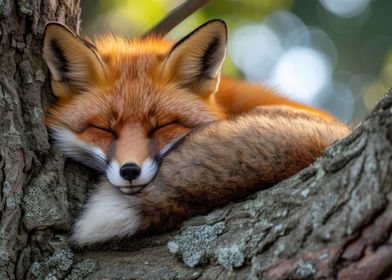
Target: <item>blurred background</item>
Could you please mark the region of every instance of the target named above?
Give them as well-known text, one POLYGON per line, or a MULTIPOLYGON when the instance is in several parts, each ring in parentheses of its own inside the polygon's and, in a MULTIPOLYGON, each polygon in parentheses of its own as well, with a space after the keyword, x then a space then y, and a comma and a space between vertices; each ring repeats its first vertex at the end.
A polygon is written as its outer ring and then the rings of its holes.
MULTIPOLYGON (((380 0, 321 0, 315 1, 295 0, 212 0, 205 7, 194 14, 172 31, 168 36, 179 39, 210 18, 222 18, 227 22, 229 29, 228 53, 224 67, 224 74, 266 84, 289 97, 327 110, 345 122, 358 123, 372 108, 376 102, 392 84, 392 30, 390 22, 392 7, 392 1, 380 0)), ((99 34, 110 32, 130 36, 136 36, 142 34, 163 18, 170 10, 181 4, 184 0, 81 0, 83 34, 91 38, 99 34)))

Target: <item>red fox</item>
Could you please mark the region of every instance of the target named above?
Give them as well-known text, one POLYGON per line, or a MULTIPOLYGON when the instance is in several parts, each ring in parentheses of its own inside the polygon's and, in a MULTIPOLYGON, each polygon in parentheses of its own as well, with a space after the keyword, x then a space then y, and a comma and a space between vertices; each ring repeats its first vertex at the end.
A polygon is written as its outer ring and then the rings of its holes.
POLYGON ((318 109, 292 101, 263 86, 221 77, 220 72, 225 57, 227 37, 226 24, 221 20, 210 20, 174 44, 158 35, 139 39, 126 39, 110 35, 99 38, 92 44, 58 23, 50 23, 45 27, 43 55, 50 70, 52 89, 58 100, 48 108, 45 121, 60 149, 68 156, 101 172, 107 179, 90 198, 74 227, 73 238, 78 244, 83 245, 147 231, 163 231, 178 225, 181 220, 216 207, 287 178, 312 163, 325 147, 348 134, 349 129, 329 114, 318 109), (150 184, 160 170, 159 176, 150 184))

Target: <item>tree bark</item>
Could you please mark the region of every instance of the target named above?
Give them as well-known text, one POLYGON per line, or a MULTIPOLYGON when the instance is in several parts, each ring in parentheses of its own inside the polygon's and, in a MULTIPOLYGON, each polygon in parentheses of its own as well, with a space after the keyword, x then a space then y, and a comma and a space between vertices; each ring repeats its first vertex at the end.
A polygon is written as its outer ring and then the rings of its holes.
POLYGON ((270 189, 262 191, 241 202, 233 203, 204 216, 197 217, 185 222, 179 230, 160 235, 137 238, 84 249, 73 248, 66 240, 73 218, 79 211, 87 191, 96 178, 92 173, 77 163, 67 160, 55 149, 51 147, 42 118, 44 109, 50 100, 49 74, 40 55, 44 23, 54 20, 64 23, 78 33, 79 13, 79 0, 54 0, 32 1, 10 1, 0 1, 0 114, 1 118, 0 157, 1 210, 0 223, 0 279, 239 279, 384 279, 392 275, 392 91, 388 92, 374 110, 350 136, 327 149, 324 156, 313 165, 270 189))
MULTIPOLYGON (((46 267, 47 271, 37 269, 37 265, 43 268, 42 261, 55 258, 52 252, 63 252, 56 245, 54 237, 58 231, 69 230, 70 220, 67 207, 71 204, 67 200, 67 182, 73 178, 82 178, 80 171, 75 167, 71 177, 65 176, 64 166, 64 157, 51 148, 45 126, 42 120, 45 108, 49 101, 50 86, 47 78, 49 74, 42 57, 41 49, 43 30, 46 23, 50 21, 62 22, 78 32, 80 11, 79 0, 42 0, 38 1, 24 0, 5 0, 0 2, 0 168, 1 204, 0 211, 0 279, 13 279, 38 278, 53 271, 49 263, 46 267)), ((59 273, 67 270, 63 265, 59 273)), ((74 179, 74 186, 80 180, 74 179)))

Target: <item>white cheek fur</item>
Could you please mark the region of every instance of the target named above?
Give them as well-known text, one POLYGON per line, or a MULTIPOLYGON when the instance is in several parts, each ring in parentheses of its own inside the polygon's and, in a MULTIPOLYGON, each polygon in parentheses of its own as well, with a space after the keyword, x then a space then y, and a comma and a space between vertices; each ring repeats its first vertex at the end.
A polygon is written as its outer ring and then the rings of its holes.
POLYGON ((129 181, 123 179, 120 175, 120 165, 114 158, 108 166, 106 163, 106 156, 102 150, 95 146, 80 140, 75 136, 73 132, 65 128, 56 126, 50 127, 53 137, 56 141, 56 145, 63 151, 63 153, 69 157, 95 169, 106 172, 106 176, 113 185, 120 187, 140 186, 145 185, 152 181, 158 171, 158 163, 149 157, 144 160, 141 166, 141 173, 139 177, 132 181, 132 185, 129 181), (93 156, 87 158, 86 154, 93 156))
POLYGON ((120 166, 116 159, 112 159, 106 171, 106 175, 109 181, 114 185, 118 187, 126 187, 131 186, 131 183, 128 181, 123 179, 120 175, 120 166))
POLYGON ((154 178, 158 171, 158 163, 154 160, 150 158, 146 158, 143 163, 141 167, 141 172, 140 176, 136 179, 132 181, 132 186, 136 186, 145 185, 151 182, 153 178, 154 178))
POLYGON ((104 171, 106 168, 106 156, 104 152, 99 148, 93 145, 80 140, 76 137, 72 131, 63 127, 54 126, 50 126, 51 133, 52 137, 56 140, 56 146, 67 156, 86 165, 91 167, 100 171, 104 171))

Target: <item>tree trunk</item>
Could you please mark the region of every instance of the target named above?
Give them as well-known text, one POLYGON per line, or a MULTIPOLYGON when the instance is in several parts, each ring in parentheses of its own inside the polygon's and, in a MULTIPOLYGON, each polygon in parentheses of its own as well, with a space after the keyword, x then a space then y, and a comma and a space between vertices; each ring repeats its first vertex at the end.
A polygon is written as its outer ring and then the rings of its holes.
MULTIPOLYGON (((56 256, 70 252, 57 246, 61 243, 56 240, 56 232, 68 230, 71 225, 67 207, 72 204, 67 199, 67 184, 66 179, 75 185, 79 183, 77 179, 82 173, 75 168, 71 176, 64 176, 64 157, 51 148, 45 126, 42 121, 44 110, 49 101, 50 86, 47 78, 49 74, 42 57, 41 47, 44 25, 50 21, 63 22, 78 33, 80 11, 79 0, 44 0, 40 1, 24 0, 5 0, 0 2, 0 168, 1 204, 0 213, 0 279, 24 279, 48 275, 58 268, 58 275, 65 274, 71 266, 56 264, 56 256)), ((71 172, 71 168, 65 172, 71 172)))
POLYGON ((298 174, 268 190, 262 191, 242 202, 233 203, 208 215, 196 217, 184 223, 180 230, 161 235, 134 239, 83 250, 71 247, 66 239, 72 218, 78 213, 89 186, 94 183, 94 175, 77 163, 67 160, 55 149, 51 148, 42 118, 50 93, 47 70, 41 58, 41 48, 43 28, 46 22, 55 20, 64 23, 77 32, 79 20, 79 0, 13 1, 0 1, 0 112, 1 118, 0 157, 1 209, 0 232, 0 279, 213 279, 384 279, 392 275, 392 90, 382 99, 368 118, 347 138, 331 146, 316 163, 298 174))

